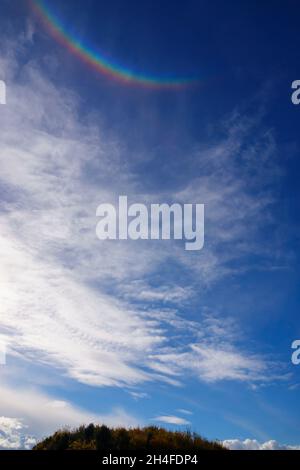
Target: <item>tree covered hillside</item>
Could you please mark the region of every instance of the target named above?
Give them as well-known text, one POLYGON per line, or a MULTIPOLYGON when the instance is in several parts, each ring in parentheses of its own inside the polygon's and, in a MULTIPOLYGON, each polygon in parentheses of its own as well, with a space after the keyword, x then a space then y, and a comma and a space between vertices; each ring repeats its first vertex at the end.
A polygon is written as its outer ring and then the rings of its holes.
POLYGON ((203 450, 225 450, 220 443, 207 440, 194 433, 187 431, 169 431, 159 427, 150 427, 126 429, 122 428, 111 429, 104 425, 98 425, 90 424, 87 426, 82 426, 73 430, 63 429, 56 432, 51 436, 38 443, 33 450, 76 450, 125 451, 178 451, 195 452, 203 450))

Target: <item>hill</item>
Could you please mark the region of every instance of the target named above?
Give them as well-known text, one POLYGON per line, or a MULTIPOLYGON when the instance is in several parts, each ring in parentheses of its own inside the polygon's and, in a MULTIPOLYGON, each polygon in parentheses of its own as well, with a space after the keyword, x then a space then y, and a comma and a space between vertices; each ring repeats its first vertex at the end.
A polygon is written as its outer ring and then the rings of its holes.
POLYGON ((178 451, 195 452, 203 450, 225 450, 220 443, 207 440, 194 433, 187 431, 169 431, 162 428, 153 426, 141 428, 133 428, 129 429, 121 428, 111 429, 104 425, 98 425, 90 424, 87 426, 80 426, 79 428, 71 430, 65 429, 59 430, 36 445, 32 450, 89 450, 112 451, 178 451))

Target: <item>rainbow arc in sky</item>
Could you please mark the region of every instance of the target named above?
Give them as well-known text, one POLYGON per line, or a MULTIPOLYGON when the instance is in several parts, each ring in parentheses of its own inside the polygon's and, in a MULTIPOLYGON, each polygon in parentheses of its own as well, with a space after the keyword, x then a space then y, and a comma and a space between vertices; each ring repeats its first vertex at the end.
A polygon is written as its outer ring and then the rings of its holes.
POLYGON ((56 40, 65 47, 73 54, 101 74, 124 84, 149 88, 166 89, 178 89, 187 87, 199 83, 199 79, 179 77, 165 77, 138 72, 109 59, 105 57, 102 53, 87 45, 73 33, 69 32, 68 29, 52 10, 47 2, 43 0, 29 0, 32 7, 35 12, 56 40))

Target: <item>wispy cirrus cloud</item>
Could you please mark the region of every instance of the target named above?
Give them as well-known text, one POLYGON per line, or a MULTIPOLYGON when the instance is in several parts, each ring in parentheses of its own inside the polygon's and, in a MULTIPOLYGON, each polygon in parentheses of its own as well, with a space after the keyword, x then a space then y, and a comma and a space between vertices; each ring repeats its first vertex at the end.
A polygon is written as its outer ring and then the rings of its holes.
MULTIPOLYGON (((214 382, 222 380, 233 380, 249 382, 258 381, 263 382, 270 379, 269 365, 265 361, 258 357, 248 355, 231 346, 226 347, 214 346, 199 343, 190 345, 187 351, 180 352, 178 351, 164 354, 156 357, 158 368, 175 375, 179 374, 184 370, 194 375, 204 382, 214 382)), ((271 378, 276 379, 280 379, 279 375, 271 378)))
POLYGON ((150 380, 164 380, 176 386, 187 372, 207 382, 227 379, 245 381, 268 379, 269 366, 264 358, 238 349, 229 329, 225 329, 226 320, 208 324, 203 312, 193 321, 180 315, 180 307, 193 296, 193 286, 185 279, 171 276, 158 286, 148 281, 170 263, 183 271, 188 269, 195 285, 210 286, 236 269, 229 263, 247 255, 256 245, 260 217, 266 217, 272 196, 253 184, 251 175, 255 170, 264 179, 269 173, 268 155, 275 145, 271 134, 256 135, 257 144, 247 143, 249 130, 256 124, 237 115, 222 127, 226 136, 199 149, 194 159, 199 168, 193 178, 183 182, 177 190, 166 188, 155 196, 143 192, 140 181, 132 170, 130 156, 122 154, 122 144, 116 139, 106 138, 95 119, 81 116, 79 99, 72 92, 56 86, 40 71, 38 63, 30 62, 20 67, 14 55, 15 44, 10 44, 8 53, 0 66, 10 78, 8 103, 0 117, 1 134, 0 152, 1 158, 0 188, 2 196, 0 221, 1 229, 1 332, 5 335, 10 354, 47 365, 79 382, 96 386, 129 386, 150 380), (95 235, 95 210, 100 202, 116 202, 121 191, 139 202, 161 202, 164 198, 184 202, 197 201, 206 204, 206 231, 207 243, 204 250, 192 257, 179 246, 170 242, 100 242, 95 235), (225 332, 224 341, 217 349, 211 344, 220 335, 216 328, 225 332), (249 229, 249 217, 256 220, 256 227, 249 229), (256 191, 255 198, 250 190, 251 186, 256 191), (176 349, 171 342, 176 337, 176 349))
POLYGON ((177 412, 187 415, 194 415, 192 414, 194 413, 189 410, 180 408, 176 410, 178 411, 177 412))
POLYGON ((167 424, 178 425, 187 425, 191 424, 190 421, 187 420, 181 417, 176 416, 172 415, 162 415, 155 418, 154 417, 154 421, 156 421, 167 424))

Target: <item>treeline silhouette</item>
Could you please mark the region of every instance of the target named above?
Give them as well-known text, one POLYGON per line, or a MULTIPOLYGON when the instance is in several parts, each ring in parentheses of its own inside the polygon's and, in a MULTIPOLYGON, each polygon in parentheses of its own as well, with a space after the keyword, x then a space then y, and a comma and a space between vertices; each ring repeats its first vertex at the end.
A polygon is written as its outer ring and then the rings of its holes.
POLYGON ((219 442, 213 441, 209 441, 195 433, 188 431, 169 431, 163 428, 153 426, 141 428, 120 428, 112 429, 104 425, 98 425, 90 424, 73 430, 65 429, 59 430, 36 445, 32 450, 85 450, 114 451, 177 451, 196 452, 202 450, 226 450, 219 442))

